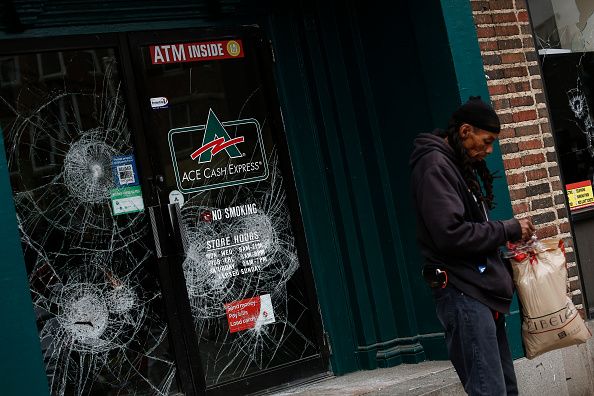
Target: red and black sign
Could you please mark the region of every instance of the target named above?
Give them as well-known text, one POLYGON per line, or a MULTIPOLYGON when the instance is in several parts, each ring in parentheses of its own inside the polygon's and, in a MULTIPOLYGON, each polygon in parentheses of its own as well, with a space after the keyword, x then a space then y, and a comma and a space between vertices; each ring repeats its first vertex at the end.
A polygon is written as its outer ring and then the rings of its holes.
POLYGON ((221 41, 213 41, 188 43, 166 44, 150 46, 151 64, 165 64, 191 62, 205 61, 222 59, 243 58, 244 54, 241 40, 225 40, 221 41))

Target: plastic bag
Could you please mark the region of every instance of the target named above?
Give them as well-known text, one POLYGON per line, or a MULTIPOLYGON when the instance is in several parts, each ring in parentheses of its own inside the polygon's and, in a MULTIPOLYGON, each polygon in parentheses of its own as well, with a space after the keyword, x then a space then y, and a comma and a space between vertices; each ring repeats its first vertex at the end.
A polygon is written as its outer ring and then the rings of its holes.
POLYGON ((567 269, 563 241, 556 239, 548 239, 543 241, 533 240, 525 245, 507 245, 510 250, 508 256, 511 261, 513 272, 513 278, 518 294, 522 311, 522 336, 527 359, 531 359, 545 352, 585 342, 592 335, 567 294, 567 269))

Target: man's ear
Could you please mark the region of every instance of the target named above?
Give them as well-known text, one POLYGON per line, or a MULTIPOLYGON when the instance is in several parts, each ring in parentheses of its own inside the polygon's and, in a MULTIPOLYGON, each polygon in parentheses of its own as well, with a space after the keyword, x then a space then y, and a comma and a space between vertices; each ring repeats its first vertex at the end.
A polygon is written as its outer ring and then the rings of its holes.
POLYGON ((464 139, 467 138, 468 134, 472 131, 473 127, 470 124, 464 123, 460 126, 459 131, 460 138, 464 139))

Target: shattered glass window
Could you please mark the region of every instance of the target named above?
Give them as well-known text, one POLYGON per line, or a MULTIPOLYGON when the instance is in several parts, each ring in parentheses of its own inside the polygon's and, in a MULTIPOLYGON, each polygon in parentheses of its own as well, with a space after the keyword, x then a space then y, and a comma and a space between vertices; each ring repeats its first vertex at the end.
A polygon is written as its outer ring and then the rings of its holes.
POLYGON ((161 295, 154 272, 153 252, 147 244, 148 230, 144 211, 115 216, 112 211, 111 192, 114 188, 113 157, 134 154, 115 52, 110 49, 91 50, 43 52, 0 59, 1 82, 0 95, 0 125, 3 135, 21 239, 49 387, 53 395, 109 394, 168 395, 176 392, 176 371, 169 345, 161 295))
POLYGON ((594 3, 590 0, 528 0, 532 24, 536 35, 535 40, 540 54, 554 54, 558 53, 594 51, 594 3))
MULTIPOLYGON (((236 39, 220 44, 221 52, 241 45, 244 56, 233 59, 201 60, 164 65, 152 63, 151 56, 167 55, 156 46, 141 48, 143 100, 152 139, 152 156, 160 160, 165 173, 161 200, 181 203, 181 230, 187 241, 183 270, 207 385, 221 385, 320 356, 319 327, 313 282, 309 282, 302 231, 297 227, 300 215, 290 176, 291 168, 282 138, 284 131, 266 76, 262 74, 263 62, 254 46, 245 39, 242 44, 236 39)), ((218 44, 201 43, 194 48, 209 48, 218 44)), ((174 48, 169 41, 160 48, 164 51, 174 48)), ((177 45, 178 51, 185 51, 185 47, 177 45)))

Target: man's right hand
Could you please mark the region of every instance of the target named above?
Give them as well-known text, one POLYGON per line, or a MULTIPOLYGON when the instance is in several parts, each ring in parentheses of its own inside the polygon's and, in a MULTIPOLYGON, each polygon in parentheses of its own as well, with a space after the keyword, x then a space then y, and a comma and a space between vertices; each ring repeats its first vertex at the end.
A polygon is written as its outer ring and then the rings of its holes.
POLYGON ((530 239, 532 236, 535 230, 535 226, 532 224, 531 220, 527 218, 523 218, 518 220, 521 227, 522 235, 522 240, 526 241, 530 239))

